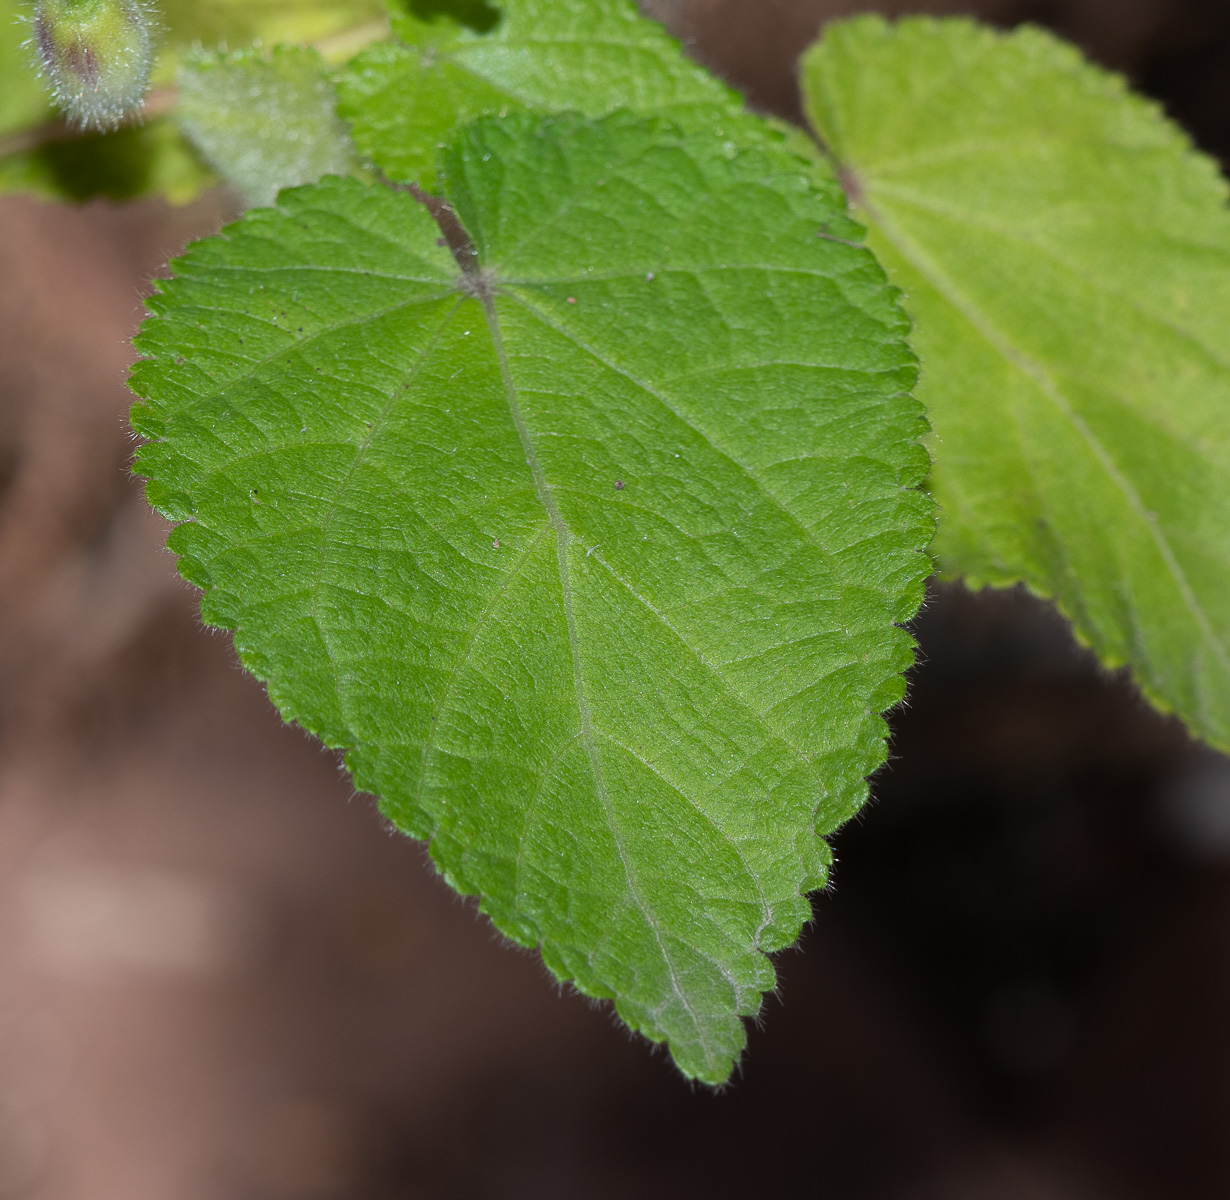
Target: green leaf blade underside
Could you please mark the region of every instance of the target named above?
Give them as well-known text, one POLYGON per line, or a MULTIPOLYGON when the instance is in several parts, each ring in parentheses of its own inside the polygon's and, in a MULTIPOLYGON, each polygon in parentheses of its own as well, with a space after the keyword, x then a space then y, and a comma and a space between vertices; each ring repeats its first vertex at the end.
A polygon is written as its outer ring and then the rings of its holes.
POLYGON ((1024 583, 1057 603, 1108 665, 1128 664, 1148 697, 1213 744, 1230 750, 1230 216, 1225 179, 1158 110, 1064 44, 1034 28, 1003 35, 964 21, 862 19, 832 28, 805 59, 803 75, 810 119, 855 181, 856 215, 870 227, 869 242, 906 296, 924 369, 919 392, 934 428, 932 488, 943 510, 936 547, 941 570, 979 586, 1024 583))
POLYGON ((823 159, 792 126, 744 112, 740 96, 688 57, 658 23, 642 16, 630 0, 501 0, 496 24, 476 30, 442 18, 430 21, 407 16, 393 21, 401 40, 373 46, 357 57, 339 81, 340 113, 350 121, 357 148, 391 179, 435 186, 437 155, 457 127, 482 116, 530 110, 547 113, 571 110, 596 118, 621 108, 671 120, 686 130, 697 129, 747 145, 766 139, 788 144, 808 162, 819 186, 835 188, 823 159))
POLYGON ((179 523, 171 538, 185 576, 205 589, 203 617, 226 628, 282 713, 343 750, 355 780, 403 830, 430 841, 435 864, 509 935, 588 995, 613 999, 624 1021, 669 1048, 685 1073, 713 1083, 726 1079, 775 971, 765 954, 794 941, 831 861, 824 837, 857 810, 885 753, 882 712, 900 699, 913 644, 901 627, 921 602, 933 510, 916 486, 927 470, 921 409, 908 393, 916 374, 896 296, 868 251, 817 235, 835 214, 788 153, 743 153, 624 115, 589 124, 578 117, 479 122, 446 158, 446 192, 478 248, 483 282, 462 277, 425 210, 405 194, 337 178, 294 191, 191 250, 152 302, 132 383, 145 402, 132 410, 151 502, 179 523))

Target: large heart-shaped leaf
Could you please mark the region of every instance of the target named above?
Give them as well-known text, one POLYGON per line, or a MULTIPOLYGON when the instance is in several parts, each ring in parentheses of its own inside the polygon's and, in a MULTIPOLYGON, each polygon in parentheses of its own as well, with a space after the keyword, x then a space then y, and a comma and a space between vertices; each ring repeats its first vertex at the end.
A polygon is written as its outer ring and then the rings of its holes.
POLYGON ((937 546, 941 569, 980 584, 1024 583, 1058 603, 1108 665, 1129 664, 1148 697, 1219 747, 1230 748, 1230 216, 1225 179, 1152 104, 1131 94, 1121 80, 1085 63, 1076 50, 1033 28, 1006 36, 968 22, 860 20, 832 28, 804 62, 810 118, 845 167, 858 212, 871 226, 871 243, 907 296, 924 370, 921 392, 934 428, 934 490, 944 510, 937 546))
POLYGON ((426 208, 404 193, 338 179, 290 192, 189 252, 152 302, 132 382, 146 402, 132 411, 151 501, 179 523, 171 538, 185 575, 205 589, 205 620, 233 629, 237 648, 283 713, 345 752, 357 785, 380 796, 384 813, 430 846, 439 869, 518 943, 539 946, 548 967, 589 995, 612 998, 627 1023, 669 1046, 683 1071, 710 1082, 725 1079, 775 971, 765 953, 792 943, 810 912, 806 892, 824 884, 829 856, 824 838, 864 802, 867 777, 885 758, 883 710, 900 699, 913 644, 899 624, 915 614, 929 569, 930 501, 915 488, 927 469, 903 315, 870 252, 827 233, 843 219, 788 153, 745 151, 623 115, 588 124, 578 117, 479 122, 446 159, 447 194, 477 253, 459 270, 426 208))

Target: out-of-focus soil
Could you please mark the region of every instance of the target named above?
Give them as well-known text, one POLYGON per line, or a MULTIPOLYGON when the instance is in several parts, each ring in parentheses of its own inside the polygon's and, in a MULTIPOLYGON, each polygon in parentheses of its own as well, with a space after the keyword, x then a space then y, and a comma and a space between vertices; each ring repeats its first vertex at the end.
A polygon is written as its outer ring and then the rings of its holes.
MULTIPOLYGON (((1230 764, 1197 746, 1074 648, 1055 614, 1027 597, 937 590, 917 626, 923 652, 908 705, 894 714, 894 760, 875 782, 876 803, 837 839, 838 871, 798 949, 780 957, 780 996, 768 1002, 740 1077, 722 1094, 686 1086, 661 1054, 627 1037, 607 1012, 553 986, 536 957, 504 946, 486 923, 434 878, 420 846, 386 831, 368 798, 354 796, 334 757, 280 721, 223 636, 205 631, 162 543, 166 531, 128 477, 125 371, 144 293, 169 253, 227 218, 223 196, 189 206, 61 207, 0 199, 0 1200, 228 1200, 744 1196, 784 1189, 841 1200, 1210 1198, 1230 1195, 1230 764)), ((1164 100, 1209 151, 1230 159, 1230 6, 1193 0, 985 0, 989 20, 1048 22, 1164 100)), ((759 105, 790 115, 797 107, 792 63, 825 19, 865 5, 805 0, 659 0, 658 12, 759 105)))

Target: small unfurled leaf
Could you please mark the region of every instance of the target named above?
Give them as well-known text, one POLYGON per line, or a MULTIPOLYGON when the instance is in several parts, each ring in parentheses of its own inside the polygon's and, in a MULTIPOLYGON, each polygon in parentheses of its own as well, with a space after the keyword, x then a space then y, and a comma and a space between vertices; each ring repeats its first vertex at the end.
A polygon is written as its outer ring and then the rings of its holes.
POLYGON ((177 122, 210 165, 252 205, 271 203, 280 188, 313 182, 326 174, 348 172, 354 159, 347 131, 336 114, 334 91, 319 54, 311 48, 280 46, 267 55, 255 49, 188 56, 176 74, 180 97, 177 122))
POLYGON ((1230 216, 1225 179, 1151 103, 1132 94, 1121 80, 1084 62, 1075 49, 1032 27, 1007 36, 966 21, 909 20, 895 25, 869 18, 832 27, 804 62, 807 108, 815 126, 844 167, 858 214, 871 228, 870 242, 906 294, 924 367, 920 392, 934 425, 934 490, 944 509, 937 545, 941 569, 978 585, 1022 582, 1056 602, 1108 665, 1128 664, 1148 697, 1215 745, 1230 749, 1230 216))
POLYGON ((155 297, 139 342, 133 427, 149 440, 138 456, 151 501, 179 524, 170 538, 184 576, 204 589, 204 619, 233 630, 237 651, 283 713, 342 750, 356 781, 404 831, 429 840, 437 867, 505 932, 588 995, 611 998, 626 1023, 669 1047, 685 1073, 714 1083, 726 1079, 775 971, 766 954, 794 941, 831 861, 824 837, 857 810, 885 753, 883 711, 901 698, 913 642, 899 626, 916 612, 930 565, 931 501, 915 488, 927 469, 921 410, 909 394, 916 372, 896 294, 867 250, 827 234, 842 215, 784 150, 749 150, 624 115, 589 123, 576 116, 480 121, 444 157, 445 194, 476 253, 451 233, 460 269, 426 208, 404 193, 338 178, 293 191, 189 251, 155 297))

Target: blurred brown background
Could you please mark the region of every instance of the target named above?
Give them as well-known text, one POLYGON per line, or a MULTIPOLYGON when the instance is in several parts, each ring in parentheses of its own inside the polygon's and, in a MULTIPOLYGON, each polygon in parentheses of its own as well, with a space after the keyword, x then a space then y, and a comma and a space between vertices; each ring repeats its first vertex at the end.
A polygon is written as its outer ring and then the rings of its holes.
MULTIPOLYGON (((839 1200, 1077 1200, 1230 1196, 1230 763, 1197 747, 1074 648, 1054 614, 1026 597, 938 590, 916 627, 924 652, 908 705, 894 716, 894 760, 875 782, 876 803, 836 840, 840 867, 799 948, 782 956, 780 999, 769 999, 740 1078, 720 1095, 686 1086, 660 1053, 630 1039, 606 1012, 552 986, 536 957, 512 950, 432 875, 420 846, 385 831, 369 798, 354 796, 335 759, 277 719, 258 685, 238 670, 228 638, 201 630, 195 600, 161 547, 165 531, 126 476, 125 370, 144 292, 168 254, 225 219, 227 200, 213 195, 184 210, 161 205, 60 207, 0 199, 0 1199, 41 1200, 371 1200, 811 1195, 839 1200)), ((659 0, 654 9, 755 103, 791 116, 797 109, 793 62, 824 20, 856 10, 974 12, 1005 26, 1028 19, 1052 26, 1165 102, 1208 152, 1230 160, 1230 5, 1224 0, 1055 0, 866 5, 847 0, 659 0)))

